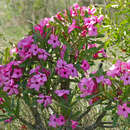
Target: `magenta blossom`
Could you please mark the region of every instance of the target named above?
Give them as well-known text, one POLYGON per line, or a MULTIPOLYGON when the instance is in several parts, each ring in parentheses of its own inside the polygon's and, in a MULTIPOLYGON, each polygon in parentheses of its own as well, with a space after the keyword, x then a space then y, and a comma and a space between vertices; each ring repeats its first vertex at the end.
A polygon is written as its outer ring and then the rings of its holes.
POLYGON ((89 7, 87 8, 88 14, 93 15, 94 15, 95 11, 96 13, 96 8, 94 8, 90 9, 89 7))
POLYGON ((60 41, 58 40, 58 36, 57 36, 53 34, 51 34, 49 41, 48 39, 48 44, 52 45, 53 48, 55 48, 61 45, 60 41))
POLYGON ((45 61, 47 60, 48 56, 50 56, 50 54, 43 49, 39 48, 38 51, 38 59, 40 59, 41 61, 41 59, 45 61))
POLYGON ((13 119, 13 117, 11 117, 8 119, 3 121, 6 123, 10 123, 13 119))
POLYGON ((85 71, 89 70, 90 66, 91 65, 89 65, 87 60, 83 60, 82 63, 81 68, 85 71))
POLYGON ((76 21, 77 20, 73 19, 72 25, 69 26, 68 31, 69 35, 76 27, 76 21))
POLYGON ((128 113, 130 113, 130 108, 126 106, 128 105, 125 103, 121 105, 118 105, 118 113, 117 111, 118 115, 124 116, 122 117, 126 118, 128 117, 128 113))
POLYGON ((31 52, 35 57, 38 53, 38 46, 36 44, 32 44, 30 50, 31 52))
POLYGON ((71 120, 72 125, 72 129, 73 129, 77 128, 78 124, 78 122, 73 120, 71 120))
POLYGON ((101 83, 106 84, 111 86, 112 83, 111 83, 110 79, 104 78, 103 74, 102 76, 98 77, 96 77, 97 84, 98 83, 103 82, 101 83))
POLYGON ((43 104, 44 104, 44 107, 48 107, 46 106, 52 103, 52 99, 51 96, 46 96, 42 94, 40 94, 39 97, 40 99, 37 100, 38 103, 43 104))
POLYGON ((1 96, 0 99, 0 105, 4 103, 4 100, 1 96))
POLYGON ((56 128, 57 122, 56 114, 50 116, 49 126, 56 128))
POLYGON ((66 53, 66 47, 67 49, 66 45, 63 45, 61 49, 60 56, 62 60, 64 57, 65 51, 66 53))
POLYGON ((38 73, 38 71, 39 71, 41 66, 40 65, 35 68, 30 70, 29 74, 38 73))
POLYGON ((130 85, 130 73, 127 72, 123 73, 123 74, 120 79, 123 80, 125 86, 126 85, 130 85))
POLYGON ((43 74, 39 72, 37 74, 32 76, 28 81, 28 85, 32 90, 33 88, 37 91, 39 91, 40 87, 44 85, 44 84, 47 80, 46 74, 43 74))
POLYGON ((97 27, 91 26, 88 28, 88 35, 91 36, 97 36, 98 32, 97 34, 97 27))
POLYGON ((56 116, 56 114, 54 114, 50 116, 49 125, 50 126, 56 128, 58 126, 63 126, 65 124, 66 120, 65 121, 64 116, 60 115, 58 119, 56 116))
POLYGON ((21 77, 23 74, 22 73, 22 69, 18 68, 14 68, 12 78, 16 78, 16 79, 21 77))
POLYGON ((66 120, 65 121, 64 116, 60 115, 59 118, 58 117, 56 121, 58 126, 63 126, 65 124, 66 120))
POLYGON ((80 84, 79 82, 78 87, 81 89, 79 90, 83 93, 79 96, 81 97, 84 97, 90 95, 91 95, 96 91, 97 87, 97 83, 95 82, 94 81, 92 78, 83 78, 82 80, 81 78, 80 84))
POLYGON ((10 86, 5 86, 3 87, 3 91, 8 92, 8 94, 9 96, 15 94, 17 95, 19 93, 18 89, 18 85, 13 83, 15 82, 12 80, 11 81, 10 86))
POLYGON ((65 95, 69 95, 70 91, 69 90, 65 90, 63 89, 61 90, 56 90, 55 92, 59 97, 60 95, 60 97, 65 95))

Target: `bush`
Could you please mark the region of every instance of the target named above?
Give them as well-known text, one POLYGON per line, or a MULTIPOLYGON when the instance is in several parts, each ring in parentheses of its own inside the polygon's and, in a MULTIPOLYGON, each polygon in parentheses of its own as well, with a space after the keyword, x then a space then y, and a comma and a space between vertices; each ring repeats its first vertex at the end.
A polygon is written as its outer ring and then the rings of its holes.
POLYGON ((79 129, 92 130, 98 127, 104 128, 107 127, 118 127, 118 118, 120 115, 127 119, 130 112, 130 108, 128 106, 128 94, 130 82, 130 62, 124 62, 119 60, 107 71, 103 70, 103 61, 107 61, 107 55, 103 45, 105 45, 102 39, 104 36, 101 23, 103 19, 102 15, 98 16, 95 8, 85 7, 81 7, 77 4, 75 4, 67 10, 59 12, 54 16, 50 18, 44 18, 38 25, 34 26, 31 32, 23 39, 18 43, 17 47, 12 50, 6 49, 4 58, 3 59, 3 65, 0 66, 0 107, 3 112, 1 116, 1 121, 8 123, 14 120, 18 120, 27 126, 28 128, 37 130, 52 129, 65 129, 69 130, 77 128, 79 129), (90 113, 95 106, 99 106, 99 112, 96 113, 95 118, 91 124, 85 125, 82 120, 90 113), (85 108, 83 112, 81 110, 82 106, 80 102, 85 102, 85 108), (99 67, 95 68, 98 59, 100 62, 99 67), (106 121, 108 113, 110 118, 106 121), (29 112, 25 112, 26 108, 29 112), (80 111, 76 109, 79 107, 80 111), (95 70, 92 70, 93 66, 95 70))

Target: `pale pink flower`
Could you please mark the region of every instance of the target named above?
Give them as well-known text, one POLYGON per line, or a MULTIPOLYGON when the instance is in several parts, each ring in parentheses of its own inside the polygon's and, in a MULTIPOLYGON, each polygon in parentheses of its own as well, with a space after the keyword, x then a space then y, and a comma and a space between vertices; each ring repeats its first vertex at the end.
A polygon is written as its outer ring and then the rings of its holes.
POLYGON ((121 105, 118 105, 118 113, 117 111, 118 115, 125 117, 123 118, 126 118, 128 117, 128 113, 130 113, 130 108, 126 106, 128 105, 125 103, 121 105))

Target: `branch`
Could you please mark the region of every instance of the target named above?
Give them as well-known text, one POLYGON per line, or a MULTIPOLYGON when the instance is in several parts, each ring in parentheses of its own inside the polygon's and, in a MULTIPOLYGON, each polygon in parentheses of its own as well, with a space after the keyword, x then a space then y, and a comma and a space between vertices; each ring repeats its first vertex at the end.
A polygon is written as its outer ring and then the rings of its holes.
POLYGON ((20 117, 18 119, 24 124, 30 128, 32 129, 36 129, 34 127, 34 125, 33 125, 24 119, 20 117))
POLYGON ((81 114, 77 119, 77 121, 80 121, 85 115, 89 113, 92 107, 88 107, 86 111, 81 114))
POLYGON ((101 121, 106 114, 107 112, 107 110, 105 110, 111 106, 111 101, 110 101, 107 106, 106 106, 104 111, 99 115, 96 121, 96 122, 91 125, 86 127, 85 130, 95 130, 96 128, 101 126, 101 121))

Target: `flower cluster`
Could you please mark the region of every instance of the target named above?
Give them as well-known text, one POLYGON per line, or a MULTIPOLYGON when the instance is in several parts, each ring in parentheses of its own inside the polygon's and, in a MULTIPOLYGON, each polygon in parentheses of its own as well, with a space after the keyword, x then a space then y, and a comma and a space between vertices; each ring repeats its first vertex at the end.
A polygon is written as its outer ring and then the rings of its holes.
POLYGON ((42 94, 41 94, 37 97, 41 98, 37 100, 38 103, 43 104, 44 102, 44 107, 48 107, 46 106, 52 103, 52 101, 51 96, 46 96, 42 94))
POLYGON ((63 126, 64 125, 66 121, 64 117, 65 116, 60 115, 57 119, 56 114, 50 116, 49 126, 56 128, 58 126, 63 126))
POLYGON ((83 97, 94 94, 95 90, 96 92, 97 87, 97 83, 91 78, 84 78, 82 79, 81 79, 79 84, 78 85, 80 89, 80 91, 83 93, 79 96, 83 97))
POLYGON ((32 57, 33 56, 37 56, 39 60, 42 60, 46 61, 49 55, 50 56, 49 52, 48 54, 44 49, 39 48, 37 44, 31 44, 34 42, 33 37, 34 36, 27 36, 29 37, 25 38, 18 43, 18 53, 21 58, 21 60, 25 60, 32 57))
POLYGON ((39 91, 40 87, 44 85, 44 84, 47 80, 46 74, 45 74, 38 72, 38 73, 34 75, 28 80, 28 84, 29 88, 33 89, 33 88, 37 91, 39 91))
POLYGON ((63 78, 69 78, 69 76, 76 77, 78 76, 78 73, 76 69, 73 65, 74 64, 67 64, 67 62, 61 59, 57 61, 56 71, 58 75, 62 77, 63 78))
POLYGON ((123 62, 119 60, 116 62, 117 63, 113 65, 107 73, 107 75, 113 77, 113 78, 117 77, 115 76, 120 77, 121 81, 122 79, 124 83, 124 85, 130 85, 130 61, 126 62, 123 62))
POLYGON ((21 63, 21 61, 13 61, 8 64, 2 67, 0 71, 1 71, 1 75, 0 82, 1 86, 3 86, 3 91, 8 92, 8 95, 16 94, 16 96, 19 92, 18 90, 18 86, 17 82, 19 81, 23 74, 23 72, 22 68, 19 67, 19 66, 21 63))

